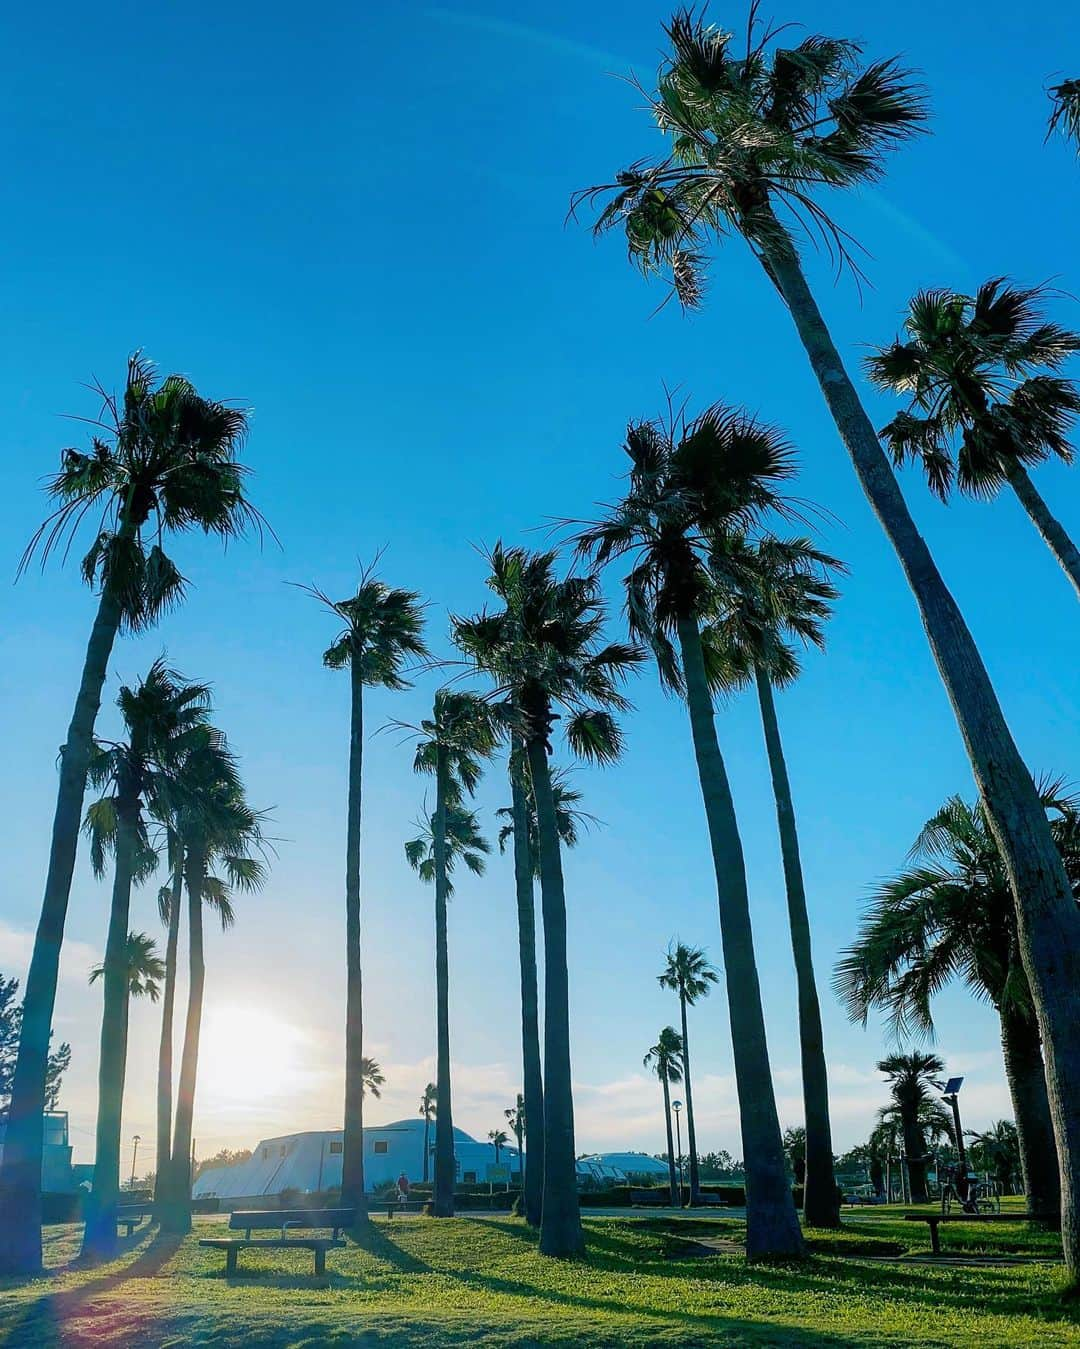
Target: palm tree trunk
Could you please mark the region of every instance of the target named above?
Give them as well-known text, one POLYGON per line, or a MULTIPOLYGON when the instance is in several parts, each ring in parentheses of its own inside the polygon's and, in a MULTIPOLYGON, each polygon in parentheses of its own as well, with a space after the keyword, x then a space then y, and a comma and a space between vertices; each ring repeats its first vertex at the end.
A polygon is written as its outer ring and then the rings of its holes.
POLYGON ((518 923, 523 1065, 523 1091, 525 1110, 526 1159, 523 1163, 523 1204, 526 1221, 530 1226, 539 1227, 541 1220, 543 1188, 543 1087, 540 1049, 535 914, 534 868, 529 839, 528 806, 524 773, 524 750, 516 744, 510 762, 513 820, 514 862, 518 923))
POLYGON ((430 1123, 430 1117, 425 1113, 424 1122, 424 1150, 422 1179, 425 1186, 428 1182, 429 1178, 430 1123))
POLYGON ((670 1085, 665 1071, 661 1079, 663 1091, 669 1175, 670 1201, 673 1208, 678 1208, 681 1204, 681 1196, 677 1176, 675 1161, 675 1148, 672 1130, 670 1096, 670 1085))
POLYGON ((13 1075, 0 1174, 0 1275, 37 1274, 41 1269, 41 1177, 47 1066, 61 950, 83 808, 86 778, 101 693, 121 617, 121 606, 107 589, 102 593, 86 652, 81 680, 62 755, 45 890, 26 984, 18 1055, 13 1075))
POLYGON ((925 1152, 925 1140, 916 1122, 905 1112, 902 1121, 902 1126, 906 1159, 909 1190, 909 1199, 912 1204, 920 1204, 928 1202, 925 1163, 922 1159, 925 1152))
POLYGON ((445 751, 441 747, 437 751, 436 784, 436 808, 433 824, 433 847, 435 870, 435 936, 436 940, 437 1100, 433 1211, 436 1217, 454 1217, 456 1170, 452 1115, 449 1019, 449 989, 447 911, 448 886, 446 836, 446 821, 449 778, 445 751))
POLYGON ((168 1174, 171 1162, 173 1039, 178 947, 182 902, 183 870, 184 855, 182 846, 178 844, 170 903, 166 950, 157 1082, 157 1121, 154 1213, 158 1221, 168 1184, 168 1174))
POLYGON ((802 1255, 804 1246, 787 1174, 771 1074, 750 917, 744 858, 734 805, 717 736, 698 627, 694 617, 681 617, 677 626, 697 767, 709 830, 717 889, 747 1188, 747 1257, 802 1255))
POLYGON ((798 993, 800 1051, 806 1139, 803 1212, 806 1225, 829 1228, 840 1227, 839 1197, 834 1173, 827 1073, 820 1008, 813 966, 810 926, 793 801, 771 683, 762 666, 755 664, 755 675, 775 801, 787 897, 790 930, 798 993))
POLYGON ((193 1119, 205 977, 203 945, 202 892, 206 866, 205 854, 198 848, 189 849, 185 861, 189 925, 189 983, 188 1002, 177 1094, 175 1128, 167 1198, 161 1217, 162 1229, 176 1233, 185 1233, 191 1231, 191 1192, 192 1180, 191 1155, 193 1119))
POLYGON ((584 1250, 577 1185, 571 1067, 565 894, 561 862, 561 851, 545 739, 533 736, 527 743, 528 761, 537 814, 545 961, 545 996, 543 1110, 544 1150, 540 1251, 551 1256, 571 1256, 584 1250))
POLYGON ((916 528, 891 469, 809 289, 792 245, 772 244, 763 260, 788 306, 828 404, 866 494, 897 553, 915 597, 1007 869, 1016 904, 1022 959, 1033 993, 1046 1061, 1048 1091, 1062 1178, 1063 1247, 1070 1277, 1080 1279, 1080 1019, 1075 1016, 1075 990, 1080 984, 1080 916, 1034 784, 1013 740, 974 640, 916 528))
POLYGON ((1044 1068, 1037 1026, 1033 1019, 1018 1012, 1006 1010, 1001 1013, 1001 1033, 1004 1063, 1013 1105, 1028 1212, 1035 1214, 1058 1215, 1060 1208, 1060 1182, 1044 1068))
POLYGON ((1007 478, 1015 493, 1044 541, 1080 597, 1080 552, 1058 519, 1051 513, 1031 479, 1024 466, 1017 461, 1008 472, 1007 478))
POLYGON ((361 842, 363 730, 363 678, 359 657, 355 656, 350 666, 351 684, 351 705, 346 864, 346 955, 347 973, 345 1041, 345 1087, 341 1202, 344 1207, 356 1209, 359 1218, 366 1215, 363 1145, 363 1050, 361 919, 361 842))
POLYGON ((104 965, 104 993, 101 1031, 93 1186, 88 1206, 82 1248, 84 1258, 111 1259, 117 1252, 116 1214, 119 1197, 122 1108, 126 1047, 126 1009, 128 994, 127 948, 135 836, 130 806, 119 804, 114 879, 104 965))
POLYGON ((689 1165, 689 1193, 688 1206, 692 1207, 701 1203, 700 1185, 693 1103, 689 1049, 688 1041, 687 1004, 685 994, 680 990, 681 1031, 682 1035, 682 1059, 686 1100, 689 1165))

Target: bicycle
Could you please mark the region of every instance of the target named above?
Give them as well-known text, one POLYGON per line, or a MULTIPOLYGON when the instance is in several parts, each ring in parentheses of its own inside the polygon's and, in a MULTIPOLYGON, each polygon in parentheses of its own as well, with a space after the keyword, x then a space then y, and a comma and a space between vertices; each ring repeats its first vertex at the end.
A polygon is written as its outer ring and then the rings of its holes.
POLYGON ((942 1187, 941 1198, 942 1214, 946 1216, 955 1209, 976 1216, 980 1215, 987 1216, 1000 1213, 1001 1206, 999 1189, 995 1182, 969 1181, 966 1197, 962 1196, 953 1182, 949 1181, 942 1187))

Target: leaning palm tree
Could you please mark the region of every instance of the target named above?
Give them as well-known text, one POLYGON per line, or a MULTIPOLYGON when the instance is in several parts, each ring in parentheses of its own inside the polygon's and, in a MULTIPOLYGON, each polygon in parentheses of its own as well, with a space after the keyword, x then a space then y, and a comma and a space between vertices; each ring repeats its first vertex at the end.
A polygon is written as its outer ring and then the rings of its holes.
POLYGON ((431 1122, 435 1118, 437 1107, 437 1088, 435 1083, 427 1083, 421 1098, 419 1112, 424 1121, 423 1164, 422 1180, 425 1185, 429 1179, 430 1139, 430 1130, 431 1122))
MULTIPOLYGON (((523 1163, 523 1210, 528 1225, 538 1228, 541 1220, 543 1184, 543 1093, 540 1045, 534 885, 539 873, 539 833, 534 796, 531 789, 524 748, 519 736, 515 736, 509 760, 512 806, 500 808, 495 814, 505 820, 497 836, 501 853, 509 840, 513 841, 518 924, 525 1129, 528 1135, 527 1159, 523 1163)), ((552 799, 559 838, 564 847, 575 847, 582 827, 595 820, 579 808, 581 793, 569 786, 565 772, 554 771, 552 776, 552 799)))
POLYGON ((684 1041, 673 1027, 669 1026, 661 1030, 657 1043, 644 1055, 643 1066, 654 1070, 662 1085, 669 1174, 670 1200, 672 1207, 681 1207, 680 1185, 676 1173, 674 1140, 672 1134, 670 1088, 683 1079, 684 1041))
POLYGON ((422 722, 414 762, 415 771, 434 776, 436 789, 435 809, 425 833, 406 844, 406 857, 422 878, 435 886, 437 1068, 437 1100, 433 1212, 438 1217, 454 1216, 455 1164, 451 1096, 447 903, 452 891, 451 874, 458 859, 476 874, 482 874, 490 845, 481 836, 476 815, 464 807, 464 799, 476 790, 484 761, 494 753, 501 730, 497 708, 476 694, 443 688, 435 693, 432 717, 422 722))
POLYGON ((379 1064, 372 1058, 364 1056, 361 1061, 361 1070, 362 1090, 376 1099, 381 1099, 381 1090, 385 1083, 385 1077, 379 1064))
POLYGON ((236 458, 248 425, 245 411, 202 398, 186 378, 171 374, 157 384, 153 366, 139 353, 129 359, 125 391, 118 397, 95 385, 103 404, 92 424, 100 429, 87 452, 64 449, 60 469, 49 481, 48 492, 59 505, 31 540, 23 565, 40 549, 44 561, 57 546, 65 551, 88 511, 102 513, 97 532, 82 565, 83 578, 100 596, 72 716, 63 748, 44 897, 25 990, 25 1007, 0 1173, 0 1274, 32 1274, 41 1269, 40 1217, 43 1114, 49 1044, 62 943, 96 719, 110 655, 118 632, 149 630, 164 611, 182 601, 186 582, 163 548, 165 537, 198 528, 227 540, 261 528, 261 518, 244 495, 247 470, 236 458))
POLYGON ((687 1008, 708 995, 711 985, 718 982, 719 976, 703 949, 691 947, 680 941, 672 941, 667 950, 664 969, 657 978, 661 987, 675 991, 679 999, 682 1031, 680 1039, 683 1076, 686 1099, 688 1151, 689 1155, 689 1205, 692 1207, 701 1203, 700 1182, 689 1051, 687 1008))
POLYGON ((581 194, 580 199, 609 197, 595 227, 624 226, 632 260, 648 273, 670 266, 681 302, 690 307, 703 300, 702 269, 707 245, 729 233, 743 237, 788 309, 858 478, 897 554, 914 595, 1004 859, 1018 908, 1023 957, 1048 1053, 1051 1101, 1065 1184, 1066 1258, 1071 1275, 1080 1277, 1080 1092, 1080 1023, 1074 1013, 1074 991, 1080 982, 1080 921, 1036 792, 1005 719, 975 642, 906 506, 899 485, 807 283, 795 238, 800 221, 848 261, 847 236, 816 199, 821 192, 872 182, 882 174, 885 153, 921 129, 927 113, 921 92, 895 61, 864 62, 858 43, 814 34, 790 49, 775 42, 779 29, 762 29, 753 3, 745 46, 689 9, 678 12, 666 28, 671 46, 649 107, 671 147, 664 159, 628 168, 614 184, 581 194))
POLYGON ((782 539, 770 536, 751 543, 744 535, 724 535, 714 548, 713 566, 720 584, 717 589, 718 612, 711 624, 713 639, 729 667, 728 682, 734 685, 752 681, 757 692, 776 809, 798 993, 800 1055, 806 1137, 803 1214, 807 1226, 839 1227, 839 1193, 834 1174, 827 1071, 821 1015, 812 956, 811 931, 793 800, 773 690, 790 685, 799 676, 800 664, 795 642, 824 648, 824 627, 837 593, 828 576, 842 565, 804 538, 782 539))
MULTIPOLYGON (((933 998, 948 982, 959 978, 979 999, 991 1002, 999 1017, 1003 1055, 1017 1126, 1029 1211, 1041 1214, 1057 1213, 1060 1199, 1058 1169, 1041 1046, 1029 987, 1020 959, 1016 914, 1005 871, 984 810, 953 796, 923 827, 911 852, 909 866, 876 890, 855 941, 838 961, 833 985, 852 1019, 865 1023, 872 1008, 886 1012, 890 1031, 898 1038, 934 1034, 933 998)), ((1077 817, 1071 802, 1050 786, 1043 795, 1070 875, 1080 885, 1080 859, 1076 854, 1077 817)))
POLYGON ((345 880, 346 902, 346 1043, 343 1154, 341 1197, 344 1205, 364 1214, 365 1192, 363 1157, 363 1087, 361 1066, 363 1044, 361 920, 361 851, 364 688, 374 686, 396 691, 410 687, 404 673, 407 661, 425 658, 422 608, 417 592, 389 588, 365 568, 354 594, 336 602, 314 586, 308 591, 344 625, 322 658, 325 667, 335 670, 349 668, 351 682, 349 772, 345 880))
POLYGON ((1052 110, 1048 122, 1046 140, 1058 130, 1068 139, 1074 142, 1080 153, 1080 79, 1068 79, 1050 87, 1049 94, 1052 104, 1052 110))
POLYGON ((517 1144, 519 1171, 523 1181, 525 1173, 525 1154, 524 1150, 527 1121, 525 1100, 523 1093, 518 1093, 513 1107, 506 1108, 503 1113, 509 1127, 513 1133, 517 1144))
POLYGON ((83 1256, 98 1259, 110 1259, 117 1251, 116 1212, 120 1189, 121 1120, 126 1063, 131 944, 129 922, 132 887, 152 872, 158 860, 149 838, 146 811, 167 792, 170 779, 183 770, 185 758, 209 737, 209 687, 203 684, 186 684, 159 658, 136 687, 122 687, 117 700, 127 738, 124 742, 97 742, 88 767, 88 782, 105 792, 87 811, 87 831, 91 839, 91 861, 96 876, 103 877, 109 853, 115 861, 107 941, 103 968, 104 1002, 101 1031, 94 1185, 84 1230, 83 1256))
MULTIPOLYGON (((578 756, 603 765, 619 758, 622 734, 612 713, 630 707, 620 688, 627 675, 645 656, 638 648, 621 643, 602 644, 606 611, 598 581, 592 576, 557 578, 554 552, 533 553, 496 544, 491 553, 488 585, 502 603, 502 609, 453 622, 455 641, 474 666, 491 678, 523 748, 536 806, 545 962, 543 1121, 544 1153, 540 1251, 546 1255, 567 1256, 583 1249, 577 1182, 571 1073, 565 889, 549 759, 555 723, 561 719, 569 748, 578 756)), ((527 837, 527 828, 519 826, 518 837, 527 837)))
POLYGON ((878 1062, 877 1067, 888 1081, 892 1098, 891 1105, 883 1109, 882 1118, 895 1116, 900 1125, 909 1181, 911 1203, 927 1202, 926 1177, 927 1148, 926 1117, 928 1107, 940 1107, 943 1131, 947 1134, 949 1119, 947 1112, 928 1093, 944 1070, 944 1063, 938 1055, 919 1051, 892 1053, 878 1062))
POLYGON ((235 757, 221 735, 189 754, 167 801, 168 814, 183 846, 189 934, 188 1000, 178 1083, 171 1160, 159 1203, 161 1228, 180 1234, 191 1230, 191 1147, 205 983, 203 907, 212 888, 207 884, 216 864, 224 872, 230 887, 250 892, 260 889, 266 878, 266 864, 257 853, 263 848, 262 817, 247 802, 235 757))
POLYGON ((771 1073, 752 930, 745 864, 735 807, 714 720, 713 690, 727 679, 726 654, 716 643, 710 622, 718 600, 712 553, 722 535, 755 527, 767 512, 783 510, 782 488, 794 473, 793 453, 778 431, 742 413, 717 405, 690 421, 683 409, 664 419, 630 425, 624 447, 632 463, 624 499, 609 508, 604 518, 578 533, 578 549, 602 565, 626 557, 632 564, 626 580, 626 610, 632 633, 643 638, 654 651, 661 684, 686 700, 712 853, 717 892, 748 1193, 748 1253, 751 1257, 801 1254, 803 1241, 787 1175, 771 1073))
POLYGON ((882 438, 898 467, 911 460, 921 464, 932 492, 946 501, 954 484, 966 495, 988 499, 1007 483, 1080 596, 1080 552, 1036 488, 1027 469, 1052 457, 1071 464, 1074 452, 1067 436, 1080 409, 1080 395, 1074 382, 1060 376, 1061 367, 1080 347, 1080 336, 1046 319, 1042 309, 1046 287, 1019 287, 997 277, 981 285, 974 297, 943 289, 919 292, 911 301, 904 324, 905 338, 867 358, 867 369, 875 386, 909 398, 911 403, 882 430, 882 438))

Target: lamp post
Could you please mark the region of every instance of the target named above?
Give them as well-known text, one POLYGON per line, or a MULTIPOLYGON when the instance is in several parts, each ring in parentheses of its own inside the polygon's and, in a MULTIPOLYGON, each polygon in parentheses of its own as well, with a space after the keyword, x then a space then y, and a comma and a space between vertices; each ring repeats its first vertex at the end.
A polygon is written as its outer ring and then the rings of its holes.
POLYGON ((133 1137, 133 1148, 132 1167, 130 1184, 129 1188, 134 1190, 135 1184, 137 1151, 140 1140, 140 1135, 136 1134, 133 1137))
POLYGON ((675 1116, 677 1140, 677 1153, 678 1157, 677 1164, 679 1180, 679 1205, 682 1206, 683 1180, 683 1166, 681 1140, 681 1127, 680 1123, 681 1117, 682 1101, 676 1100, 671 1103, 675 1116))
POLYGON ((962 1175, 966 1178, 967 1172, 967 1157, 964 1142, 958 1100, 959 1091, 964 1080, 962 1076, 949 1078, 943 1087, 937 1084, 942 1092, 942 1098, 951 1105, 954 1125, 954 1135, 957 1153, 962 1175))

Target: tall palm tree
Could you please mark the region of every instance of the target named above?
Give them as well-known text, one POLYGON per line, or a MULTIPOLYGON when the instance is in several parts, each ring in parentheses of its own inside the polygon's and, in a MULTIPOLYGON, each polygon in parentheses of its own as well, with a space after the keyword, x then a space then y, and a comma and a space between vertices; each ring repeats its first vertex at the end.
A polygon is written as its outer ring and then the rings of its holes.
POLYGON ((171 1159, 166 1184, 159 1202, 161 1228, 180 1234, 191 1230, 191 1147, 205 983, 203 908, 213 888, 207 884, 215 865, 221 866, 230 887, 250 892, 260 889, 266 878, 266 865, 257 852, 263 848, 262 817, 247 803, 237 763, 222 735, 189 754, 168 803, 169 815, 183 847, 185 885, 188 903, 189 957, 188 999, 178 1084, 171 1159))
POLYGON ((361 1067, 363 1042, 361 918, 361 849, 363 758, 363 688, 380 687, 395 691, 410 687, 404 673, 407 662, 426 657, 422 610, 418 593, 389 587, 373 575, 371 567, 362 571, 355 594, 337 602, 315 587, 308 591, 344 625, 322 657, 326 668, 350 670, 350 734, 345 883, 346 899, 346 964, 345 1087, 341 1203, 362 1215, 366 1212, 363 1158, 363 1091, 361 1067))
POLYGON ((648 99, 661 132, 670 139, 670 154, 659 162, 641 163, 618 175, 617 183, 581 194, 579 200, 609 196, 595 227, 625 226, 631 258, 649 273, 670 265, 682 304, 701 303, 704 249, 729 232, 743 237, 786 306, 865 493, 897 554, 914 596, 1005 861, 1018 910, 1023 957, 1048 1054, 1050 1097, 1062 1166, 1066 1262, 1072 1277, 1080 1276, 1080 1092, 1080 1023, 1075 1016, 1074 992, 1080 981, 1080 919, 1030 775, 1019 753, 975 642, 906 506, 899 485, 807 283, 792 227, 801 221, 847 260, 846 236, 817 201, 819 191, 873 181, 882 174, 885 153, 920 130, 927 114, 921 91, 894 61, 864 62, 858 43, 813 34, 790 50, 775 42, 779 29, 762 30, 752 4, 745 47, 689 9, 678 12, 666 28, 672 46, 660 71, 658 93, 648 99))
MULTIPOLYGON (((174 1018, 180 924, 183 902, 184 860, 183 847, 174 829, 165 823, 166 849, 170 864, 171 881, 160 887, 158 894, 159 916, 167 931, 158 1058, 156 1148, 154 1215, 157 1220, 165 1200, 172 1159, 173 1053, 174 1018)), ((231 927, 235 919, 229 886, 219 876, 206 875, 203 890, 204 902, 217 912, 223 932, 231 927)))
POLYGON ((793 800, 773 689, 786 687, 796 680, 801 669, 794 642, 824 648, 824 627, 837 593, 828 576, 843 565, 803 538, 781 539, 771 536, 752 542, 735 533, 722 537, 715 549, 713 565, 718 578, 718 615, 713 621, 714 639, 729 665, 729 683, 753 681, 758 697, 776 808, 798 992, 800 1053, 805 1125, 804 1221, 814 1227, 839 1227, 839 1194, 834 1173, 827 1070, 820 1007, 813 964, 810 924, 793 800))
POLYGON ((1052 110, 1048 122, 1046 137, 1047 141, 1054 132, 1060 130, 1062 134, 1075 143, 1080 152, 1080 79, 1068 79, 1050 87, 1049 94, 1052 104, 1052 110))
POLYGON ((442 688, 435 693, 432 717, 422 722, 414 762, 415 771, 435 777, 436 791, 435 809, 425 833, 405 845, 407 858, 423 879, 435 884, 437 1101, 433 1210, 435 1217, 453 1217, 456 1172, 453 1134, 449 1013, 449 980, 447 902, 452 892, 451 874, 459 858, 475 874, 482 874, 490 845, 482 838, 475 813, 464 808, 464 799, 476 790, 484 762, 495 751, 501 730, 498 709, 476 694, 442 688))
POLYGON ((87 831, 91 838, 91 860, 96 876, 104 876, 108 853, 116 858, 103 974, 104 1004, 101 1029, 94 1185, 84 1230, 83 1255, 90 1258, 111 1258, 117 1251, 116 1212, 120 1189, 121 1121, 127 1045, 127 1013, 130 990, 131 937, 129 923, 132 886, 152 872, 158 859, 149 839, 146 812, 167 791, 169 780, 183 770, 185 757, 208 738, 209 688, 201 684, 187 685, 159 659, 136 687, 122 687, 117 700, 127 738, 124 742, 97 742, 88 767, 88 782, 106 791, 87 811, 87 831))
POLYGON ((376 1099, 381 1099, 381 1089, 385 1084, 385 1077, 378 1062, 366 1055, 361 1062, 361 1070, 362 1090, 376 1099))
POLYGON ((670 1089, 671 1085, 679 1083, 683 1078, 684 1041, 673 1027, 669 1026, 661 1030, 657 1043, 648 1050, 643 1060, 644 1067, 653 1069, 662 1084, 669 1174, 670 1200, 672 1207, 681 1207, 681 1192, 675 1164, 675 1147, 672 1133, 670 1089))
POLYGON ((437 1109, 437 1084, 428 1082, 421 1097, 419 1112, 424 1121, 424 1129, 423 1183, 427 1184, 429 1176, 430 1140, 430 1126, 437 1109))
POLYGON ((1067 436, 1080 408, 1080 391, 1059 373, 1064 363, 1080 348, 1080 336, 1046 319, 1041 308, 1045 287, 1020 288, 997 277, 981 285, 974 297, 943 289, 919 292, 911 301, 904 324, 905 337, 866 359, 870 378, 878 387, 910 398, 910 405, 882 430, 882 438, 898 467, 911 460, 921 463, 932 491, 946 501, 954 484, 965 494, 982 498, 993 497, 1004 483, 1011 487, 1036 528, 1080 596, 1080 552, 1039 493, 1027 469, 1052 457, 1071 464, 1074 452, 1067 436))
POLYGON ((683 409, 664 420, 631 423, 624 447, 632 463, 624 499, 609 508, 606 517, 578 533, 578 549, 602 565, 626 556, 633 563, 625 582, 630 631, 647 641, 655 655, 662 685, 686 699, 709 835, 717 890, 748 1194, 748 1255, 800 1255, 804 1247, 786 1170, 771 1074, 752 931, 745 864, 735 807, 716 730, 712 694, 727 678, 727 653, 716 645, 710 622, 717 601, 713 554, 719 536, 755 526, 766 512, 784 509, 780 491, 794 472, 793 454, 777 430, 718 404, 689 421, 683 409))
POLYGON ((504 1116, 516 1140, 520 1173, 524 1181, 526 1167, 524 1147, 527 1124, 526 1104, 523 1093, 517 1093, 515 1105, 504 1110, 504 1116))
MULTIPOLYGON (((161 994, 165 978, 165 965, 158 955, 156 943, 149 934, 133 932, 128 935, 126 958, 128 985, 128 998, 124 1011, 124 1033, 126 1042, 128 1017, 131 999, 144 998, 156 1004, 161 994)), ((92 968, 89 978, 91 984, 105 977, 105 965, 101 964, 92 968)))
POLYGON ((668 947, 664 969, 658 977, 659 986, 675 991, 679 999, 681 1022, 681 1053, 686 1102, 689 1163, 689 1205, 694 1206, 701 1202, 699 1170, 689 1051, 687 1008, 708 995, 711 985, 718 982, 719 977, 703 949, 691 947, 679 941, 672 941, 668 947))
MULTIPOLYGON (((979 999, 990 1001, 999 1015, 1003 1055, 1016 1120, 1029 1210, 1041 1214, 1057 1213, 1060 1199, 1058 1169, 1041 1046, 1028 982, 1020 958, 1016 914, 1004 867, 984 811, 954 796, 925 824, 910 854, 910 866, 876 890, 855 941, 839 959, 833 985, 852 1019, 865 1023, 871 1008, 886 1011, 890 1028, 897 1037, 934 1034, 932 999, 949 981, 960 978, 979 999)), ((1077 817, 1072 804, 1048 787, 1043 798, 1056 817, 1052 825, 1074 884, 1080 885, 1080 857, 1076 855, 1077 817)))
POLYGON ((544 1167, 540 1244, 542 1254, 568 1256, 584 1249, 577 1188, 571 1072, 565 888, 549 758, 555 722, 561 719, 567 743, 574 754, 600 764, 614 762, 621 750, 621 734, 613 713, 630 707, 620 690, 626 675, 644 659, 639 648, 620 643, 602 644, 606 609, 595 577, 555 576, 555 552, 533 553, 499 545, 491 551, 489 586, 504 608, 453 622, 455 641, 477 669, 488 674, 506 704, 523 746, 536 807, 545 961, 544 1074, 543 1089, 544 1167))
MULTIPOLYGON (((944 1071, 944 1063, 938 1055, 919 1051, 892 1053, 878 1062, 877 1068, 888 1080, 893 1104, 885 1109, 885 1113, 894 1112, 901 1129, 912 1203, 925 1203, 928 1197, 926 1187, 926 1150, 928 1145, 924 1116, 928 1107, 940 1104, 928 1094, 935 1081, 944 1071)), ((948 1116, 941 1107, 946 1132, 948 1116)))
POLYGON ((509 1135, 502 1129, 495 1129, 488 1132, 488 1139, 492 1144, 495 1150, 495 1165, 499 1165, 501 1152, 502 1148, 506 1146, 509 1142, 509 1135))
MULTIPOLYGON (((498 834, 500 853, 513 839, 518 925, 524 1095, 524 1116, 528 1145, 523 1163, 523 1207, 527 1224, 537 1228, 541 1223, 543 1184, 543 1092, 540 1044, 534 884, 539 872, 539 835, 534 794, 531 789, 524 747, 516 735, 509 759, 512 804, 495 812, 505 820, 498 834)), ((567 774, 555 770, 552 775, 552 796, 557 830, 563 847, 576 846, 581 826, 593 822, 593 818, 578 808, 582 794, 568 785, 567 774)))
POLYGON ((158 383, 153 366, 138 352, 129 359, 125 391, 118 397, 95 385, 103 406, 92 424, 100 429, 87 452, 64 449, 60 469, 49 481, 48 492, 59 505, 32 538, 22 565, 40 550, 44 562, 56 546, 65 550, 88 512, 102 512, 97 534, 82 563, 83 578, 100 596, 72 715, 63 747, 44 896, 26 985, 25 1008, 0 1175, 0 1274, 34 1274, 41 1269, 41 1168, 48 1051, 62 945, 94 730, 110 656, 118 631, 144 632, 184 596, 185 580, 162 546, 167 536, 198 528, 227 540, 263 523, 245 496, 246 469, 236 458, 248 425, 245 411, 202 398, 186 378, 171 374, 158 383))

